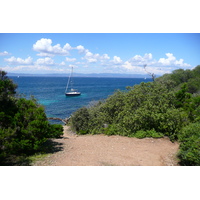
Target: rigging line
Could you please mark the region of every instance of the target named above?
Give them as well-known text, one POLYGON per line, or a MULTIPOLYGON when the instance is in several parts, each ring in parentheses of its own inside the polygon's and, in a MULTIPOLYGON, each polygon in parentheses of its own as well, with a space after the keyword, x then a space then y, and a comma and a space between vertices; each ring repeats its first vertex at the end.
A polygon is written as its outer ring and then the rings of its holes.
POLYGON ((68 80, 67 86, 65 92, 67 92, 70 81, 71 75, 72 77, 73 68, 73 66, 69 77, 68 80))

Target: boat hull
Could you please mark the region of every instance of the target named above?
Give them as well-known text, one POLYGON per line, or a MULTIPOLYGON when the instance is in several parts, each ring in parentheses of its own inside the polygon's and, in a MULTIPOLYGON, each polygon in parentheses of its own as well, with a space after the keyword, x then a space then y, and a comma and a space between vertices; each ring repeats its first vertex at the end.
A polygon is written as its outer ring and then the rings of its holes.
POLYGON ((82 94, 79 92, 69 92, 64 94, 67 96, 80 96, 82 94))

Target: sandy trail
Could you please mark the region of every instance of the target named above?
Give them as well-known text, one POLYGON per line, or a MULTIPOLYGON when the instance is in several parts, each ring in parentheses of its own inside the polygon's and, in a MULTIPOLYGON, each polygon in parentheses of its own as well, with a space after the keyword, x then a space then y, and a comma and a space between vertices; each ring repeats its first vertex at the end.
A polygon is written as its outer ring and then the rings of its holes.
POLYGON ((179 146, 178 143, 173 143, 167 138, 162 138, 158 139, 148 138, 141 139, 118 136, 92 135, 84 135, 78 136, 72 133, 67 126, 64 126, 64 134, 63 138, 59 139, 55 139, 52 141, 60 143, 63 149, 55 153, 49 155, 41 160, 37 161, 32 165, 37 166, 172 166, 177 165, 176 155, 179 146))

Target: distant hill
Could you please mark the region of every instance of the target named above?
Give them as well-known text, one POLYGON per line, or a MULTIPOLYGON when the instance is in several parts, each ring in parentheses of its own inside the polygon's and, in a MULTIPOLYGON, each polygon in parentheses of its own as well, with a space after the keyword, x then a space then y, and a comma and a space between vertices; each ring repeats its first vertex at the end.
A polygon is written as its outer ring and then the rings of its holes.
MULTIPOLYGON (((78 73, 74 73, 73 76, 76 77, 105 77, 122 78, 152 78, 148 75, 136 74, 126 74, 104 73, 96 73, 86 74, 78 73)), ((17 73, 10 73, 8 72, 7 76, 28 76, 51 77, 67 77, 70 75, 68 74, 33 74, 17 73)))

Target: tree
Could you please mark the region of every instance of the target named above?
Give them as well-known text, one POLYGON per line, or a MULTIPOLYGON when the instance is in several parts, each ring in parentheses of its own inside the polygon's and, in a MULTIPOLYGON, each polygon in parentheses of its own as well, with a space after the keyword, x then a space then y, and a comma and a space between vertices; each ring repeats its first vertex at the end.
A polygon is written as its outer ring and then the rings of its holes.
POLYGON ((51 125, 48 121, 45 112, 44 108, 40 105, 37 102, 33 97, 29 100, 24 98, 20 98, 16 96, 16 90, 17 86, 6 76, 6 72, 0 70, 0 160, 5 161, 11 157, 24 156, 32 154, 35 152, 39 151, 43 143, 49 138, 58 137, 63 134, 63 127, 60 125, 51 125))
POLYGON ((16 91, 17 85, 12 82, 6 75, 7 73, 3 71, 0 70, 0 128, 3 127, 7 127, 11 122, 12 124, 12 118, 14 115, 14 114, 16 111, 15 101, 14 97, 16 93, 16 91))
POLYGON ((193 69, 195 76, 199 76, 200 74, 200 65, 199 65, 197 66, 196 66, 194 70, 193 69))

